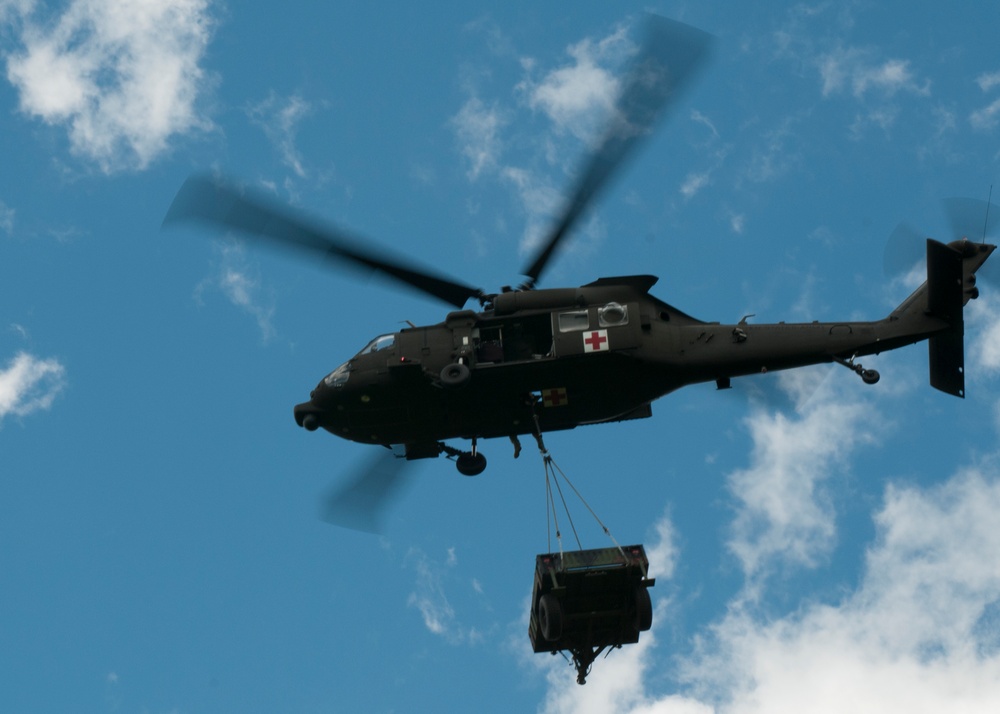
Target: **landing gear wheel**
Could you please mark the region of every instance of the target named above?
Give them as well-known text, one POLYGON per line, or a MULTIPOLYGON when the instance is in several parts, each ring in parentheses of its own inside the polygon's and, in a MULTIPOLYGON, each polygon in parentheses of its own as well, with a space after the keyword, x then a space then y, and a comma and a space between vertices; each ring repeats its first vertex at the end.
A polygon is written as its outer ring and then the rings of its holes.
POLYGON ((311 432, 317 430, 319 426, 319 421, 315 414, 306 414, 302 420, 302 427, 311 432))
POLYGON ((640 632, 648 631, 651 627, 652 623, 652 606, 650 596, 647 587, 640 587, 636 590, 635 597, 636 612, 635 615, 635 629, 640 632))
POLYGON ((865 369, 860 372, 863 382, 870 385, 877 383, 880 379, 880 375, 878 371, 874 370, 865 369))
POLYGON ((456 457, 456 468, 463 476, 475 476, 480 474, 485 470, 487 463, 485 456, 481 453, 463 452, 456 457))
POLYGON ((471 375, 470 369, 463 363, 456 362, 445 366, 441 371, 440 378, 442 385, 449 388, 454 388, 464 386, 469 382, 471 375))
POLYGON ((542 635, 547 641, 552 642, 557 640, 561 637, 563 628, 563 612, 560 602, 554 594, 548 592, 540 598, 538 605, 538 619, 542 635))

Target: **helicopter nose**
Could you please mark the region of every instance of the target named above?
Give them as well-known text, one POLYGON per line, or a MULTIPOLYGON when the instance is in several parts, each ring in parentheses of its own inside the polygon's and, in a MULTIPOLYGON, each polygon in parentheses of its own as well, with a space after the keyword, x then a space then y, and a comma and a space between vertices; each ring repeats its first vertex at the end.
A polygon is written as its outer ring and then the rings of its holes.
POLYGON ((308 431, 314 431, 323 426, 328 426, 329 416, 334 410, 334 392, 321 381, 310 394, 310 401, 298 404, 294 408, 294 417, 297 424, 308 431))
POLYGON ((313 401, 297 404, 294 408, 294 417, 297 424, 308 431, 315 431, 321 426, 323 419, 323 410, 316 405, 313 401))

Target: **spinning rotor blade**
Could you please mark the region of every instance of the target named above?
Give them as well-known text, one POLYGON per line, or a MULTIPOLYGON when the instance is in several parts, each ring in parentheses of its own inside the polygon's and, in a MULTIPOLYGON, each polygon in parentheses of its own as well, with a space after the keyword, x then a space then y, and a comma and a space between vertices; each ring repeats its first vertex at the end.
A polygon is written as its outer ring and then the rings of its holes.
MULTIPOLYGON (((1000 221, 1000 207, 984 200, 964 197, 953 197, 941 200, 952 232, 949 236, 940 239, 944 242, 966 238, 971 242, 982 242, 996 236, 1000 221)), ((926 236, 906 222, 900 222, 890 235, 885 248, 883 263, 885 275, 892 277, 905 273, 924 260, 926 236)), ((1000 279, 1000 266, 987 262, 977 274, 994 282, 1000 279)))
POLYGON ((905 274, 924 261, 926 256, 925 237, 917 229, 907 222, 900 222, 891 233, 884 249, 883 262, 884 274, 889 277, 894 277, 905 274))
POLYGON ((963 197, 955 197, 942 200, 952 231, 952 239, 966 238, 973 242, 980 242, 994 235, 997 227, 1000 222, 1000 207, 983 200, 963 197))
POLYGON ((405 482, 402 477, 405 460, 395 457, 390 450, 377 454, 348 481, 332 490, 323 498, 320 508, 320 518, 329 523, 345 528, 373 533, 381 533, 384 514, 394 497, 398 495, 405 482))
POLYGON ((652 130, 669 102, 676 99, 680 91, 705 61, 711 38, 707 33, 687 25, 649 14, 646 19, 645 38, 622 83, 615 111, 596 150, 585 163, 581 174, 559 219, 532 263, 522 274, 529 276, 523 287, 530 289, 536 284, 555 250, 582 213, 628 156, 652 130))
POLYGON ((272 240, 276 243, 300 249, 359 268, 380 272, 460 309, 471 298, 480 296, 482 291, 449 279, 435 276, 426 270, 410 267, 395 259, 381 255, 375 251, 347 246, 362 244, 366 241, 334 228, 310 222, 263 196, 216 178, 196 174, 185 181, 164 218, 163 226, 185 221, 197 221, 240 231, 249 235, 272 240))

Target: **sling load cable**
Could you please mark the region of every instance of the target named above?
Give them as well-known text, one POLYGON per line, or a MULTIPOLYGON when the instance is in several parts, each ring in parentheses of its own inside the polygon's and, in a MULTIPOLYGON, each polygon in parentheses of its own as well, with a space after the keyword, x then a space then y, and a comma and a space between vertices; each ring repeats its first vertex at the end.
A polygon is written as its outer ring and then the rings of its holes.
POLYGON ((624 558, 627 559, 625 552, 606 526, 572 482, 555 462, 545 445, 543 440, 538 417, 532 403, 532 415, 535 429, 534 434, 543 460, 545 472, 547 501, 551 508, 551 520, 547 520, 549 550, 551 553, 551 522, 555 522, 557 540, 561 557, 563 555, 562 538, 558 523, 556 504, 550 483, 554 483, 561 500, 579 549, 584 550, 576 529, 557 476, 557 472, 573 491, 624 558))

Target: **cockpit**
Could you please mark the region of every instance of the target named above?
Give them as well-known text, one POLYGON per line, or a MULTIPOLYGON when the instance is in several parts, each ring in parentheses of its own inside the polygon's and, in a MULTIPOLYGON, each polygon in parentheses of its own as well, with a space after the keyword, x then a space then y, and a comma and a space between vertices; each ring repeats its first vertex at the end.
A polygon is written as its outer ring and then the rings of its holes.
POLYGON ((359 356, 376 352, 392 348, 395 343, 395 334, 386 334, 375 338, 364 347, 358 354, 359 356))
MULTIPOLYGON (((390 349, 395 345, 395 334, 387 334, 376 337, 372 340, 361 350, 357 354, 355 358, 374 353, 390 349)), ((326 386, 332 388, 342 387, 348 381, 352 367, 351 361, 348 361, 336 368, 335 370, 325 377, 323 381, 326 386)))

